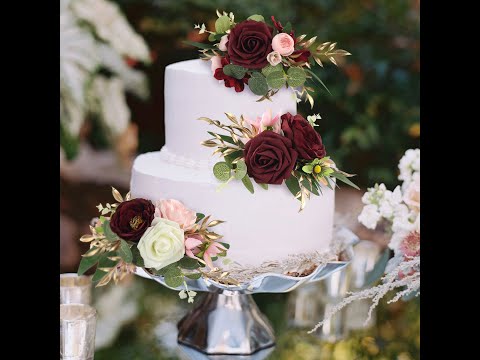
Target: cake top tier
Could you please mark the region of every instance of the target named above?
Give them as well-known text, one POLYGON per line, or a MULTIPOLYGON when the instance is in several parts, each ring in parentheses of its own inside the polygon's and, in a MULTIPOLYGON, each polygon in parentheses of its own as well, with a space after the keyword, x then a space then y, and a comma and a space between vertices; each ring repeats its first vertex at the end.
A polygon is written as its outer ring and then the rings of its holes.
POLYGON ((166 147, 170 153, 195 162, 203 162, 217 159, 211 156, 213 150, 199 145, 209 136, 207 132, 213 130, 206 123, 198 120, 201 116, 223 121, 225 111, 239 117, 242 115, 254 118, 261 115, 269 109, 275 114, 282 114, 287 112, 296 113, 296 97, 291 89, 283 88, 269 102, 268 100, 257 102, 258 98, 247 86, 242 92, 236 92, 234 88, 228 88, 224 86, 223 81, 216 80, 213 76, 209 62, 198 59, 179 62, 167 66, 165 73, 165 117, 166 147))

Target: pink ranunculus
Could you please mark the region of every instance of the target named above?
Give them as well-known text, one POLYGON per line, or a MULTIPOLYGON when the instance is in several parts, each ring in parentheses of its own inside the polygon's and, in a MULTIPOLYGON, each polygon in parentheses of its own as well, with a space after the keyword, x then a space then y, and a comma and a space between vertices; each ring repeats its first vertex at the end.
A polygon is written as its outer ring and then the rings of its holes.
POLYGON ((188 229, 194 225, 196 221, 196 212, 185 207, 182 203, 178 201, 173 199, 167 200, 162 200, 156 203, 155 216, 167 219, 175 222, 179 224, 181 228, 185 230, 188 229))
POLYGON ((212 260, 212 257, 214 257, 220 253, 227 250, 223 245, 217 242, 212 242, 208 247, 204 253, 203 259, 209 268, 213 269, 214 267, 212 260))
POLYGON ((195 256, 199 251, 198 246, 199 246, 203 243, 202 238, 198 235, 194 235, 185 239, 185 252, 188 257, 192 258, 196 258, 196 256, 195 256))
POLYGON ((228 35, 223 35, 218 45, 219 50, 227 52, 227 47, 226 45, 228 41, 228 35))
POLYGON ((289 35, 285 33, 278 33, 272 40, 272 48, 273 50, 278 52, 280 55, 284 56, 288 56, 292 54, 294 50, 294 39, 289 35))
POLYGON ((219 56, 215 56, 211 58, 211 69, 214 74, 217 68, 222 68, 222 62, 221 64, 222 58, 219 56))
POLYGON ((412 257, 420 255, 420 235, 421 234, 416 231, 412 231, 404 238, 399 246, 399 249, 405 256, 412 257))
POLYGON ((273 51, 267 55, 267 59, 269 63, 271 66, 275 66, 281 63, 282 59, 280 53, 276 51, 273 51))

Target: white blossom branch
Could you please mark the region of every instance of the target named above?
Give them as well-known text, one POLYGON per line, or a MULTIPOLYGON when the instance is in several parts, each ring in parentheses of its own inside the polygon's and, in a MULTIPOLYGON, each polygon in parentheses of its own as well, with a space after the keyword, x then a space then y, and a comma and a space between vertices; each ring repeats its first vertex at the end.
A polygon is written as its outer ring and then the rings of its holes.
POLYGON ((420 265, 420 255, 405 261, 399 264, 382 278, 382 284, 357 292, 349 292, 347 296, 339 303, 326 312, 324 319, 308 332, 309 334, 314 332, 337 313, 353 301, 365 299, 372 299, 372 304, 369 309, 368 315, 365 321, 365 325, 370 321, 373 310, 376 308, 379 302, 388 292, 404 287, 406 288, 397 292, 396 296, 388 303, 396 302, 403 296, 413 292, 418 291, 417 295, 418 297, 420 286, 420 271, 414 271, 411 275, 409 273, 420 265), (400 279, 398 275, 404 272, 408 274, 400 279))

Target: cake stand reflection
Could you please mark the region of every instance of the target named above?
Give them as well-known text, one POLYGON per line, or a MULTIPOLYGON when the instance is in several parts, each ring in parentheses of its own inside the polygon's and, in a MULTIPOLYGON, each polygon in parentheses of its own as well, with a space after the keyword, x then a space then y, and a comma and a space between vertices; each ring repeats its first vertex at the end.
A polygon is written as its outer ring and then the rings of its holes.
MULTIPOLYGON (((265 315, 261 313, 251 295, 257 293, 284 293, 289 292, 304 284, 319 281, 344 268, 349 263, 353 256, 352 246, 360 240, 353 232, 345 228, 341 228, 334 232, 334 241, 341 242, 343 250, 339 254, 337 261, 333 261, 320 265, 309 276, 295 277, 277 273, 266 273, 255 277, 251 280, 238 286, 234 285, 226 285, 211 279, 201 278, 197 280, 187 279, 188 290, 207 293, 188 314, 178 322, 178 342, 205 354, 218 356, 249 355, 261 352, 275 345, 274 331, 265 315)), ((172 288, 166 285, 163 277, 150 274, 141 268, 136 268, 136 274, 145 278, 152 279, 166 287, 178 291, 184 287, 172 288)))

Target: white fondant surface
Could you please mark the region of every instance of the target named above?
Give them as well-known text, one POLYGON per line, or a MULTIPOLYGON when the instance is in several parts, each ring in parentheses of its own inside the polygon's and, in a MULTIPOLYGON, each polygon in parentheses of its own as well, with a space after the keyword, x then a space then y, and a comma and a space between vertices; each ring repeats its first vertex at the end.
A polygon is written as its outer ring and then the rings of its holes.
POLYGON ((198 168, 175 165, 162 159, 161 152, 152 152, 138 156, 133 165, 131 185, 132 196, 154 200, 174 198, 184 203, 190 208, 227 222, 214 229, 225 237, 221 240, 231 244, 227 257, 243 265, 258 265, 267 260, 276 260, 284 258, 291 254, 327 250, 332 237, 334 208, 334 191, 327 188, 322 188, 323 196, 312 196, 305 209, 299 213, 299 201, 295 200, 285 185, 270 185, 268 190, 264 190, 254 183, 255 194, 251 194, 246 190, 241 182, 232 181, 221 192, 217 191, 218 183, 210 168, 198 168))
POLYGON ((211 156, 213 149, 204 147, 199 144, 209 137, 207 131, 215 131, 214 127, 196 119, 203 116, 226 122, 225 112, 252 117, 259 116, 270 107, 273 114, 289 112, 296 114, 296 99, 291 89, 282 89, 269 101, 255 102, 259 98, 246 87, 243 92, 237 93, 212 77, 209 63, 199 60, 189 60, 167 66, 165 78, 165 112, 166 144, 160 151, 143 154, 137 157, 133 166, 131 181, 132 196, 146 198, 153 201, 172 198, 180 201, 190 208, 226 222, 215 228, 231 246, 227 257, 244 266, 257 266, 268 260, 279 260, 293 254, 328 250, 332 238, 334 210, 334 191, 323 187, 323 195, 318 197, 313 195, 302 212, 298 212, 300 204, 292 195, 285 185, 270 185, 268 190, 264 190, 254 183, 255 194, 250 194, 240 181, 231 181, 221 192, 217 191, 219 183, 212 173, 212 166, 219 158, 211 156))
POLYGON ((290 112, 296 114, 296 98, 292 90, 284 88, 272 97, 272 101, 255 102, 261 97, 252 93, 247 85, 242 92, 238 93, 232 88, 226 88, 222 81, 218 81, 213 77, 210 67, 210 62, 197 59, 175 63, 167 66, 165 76, 165 119, 166 145, 171 152, 197 161, 203 161, 211 157, 212 149, 201 146, 200 143, 210 137, 207 131, 216 131, 217 129, 203 121, 196 120, 200 117, 206 117, 220 121, 224 123, 230 123, 224 113, 228 112, 238 117, 242 115, 254 118, 261 115, 269 107, 273 114, 290 112))

